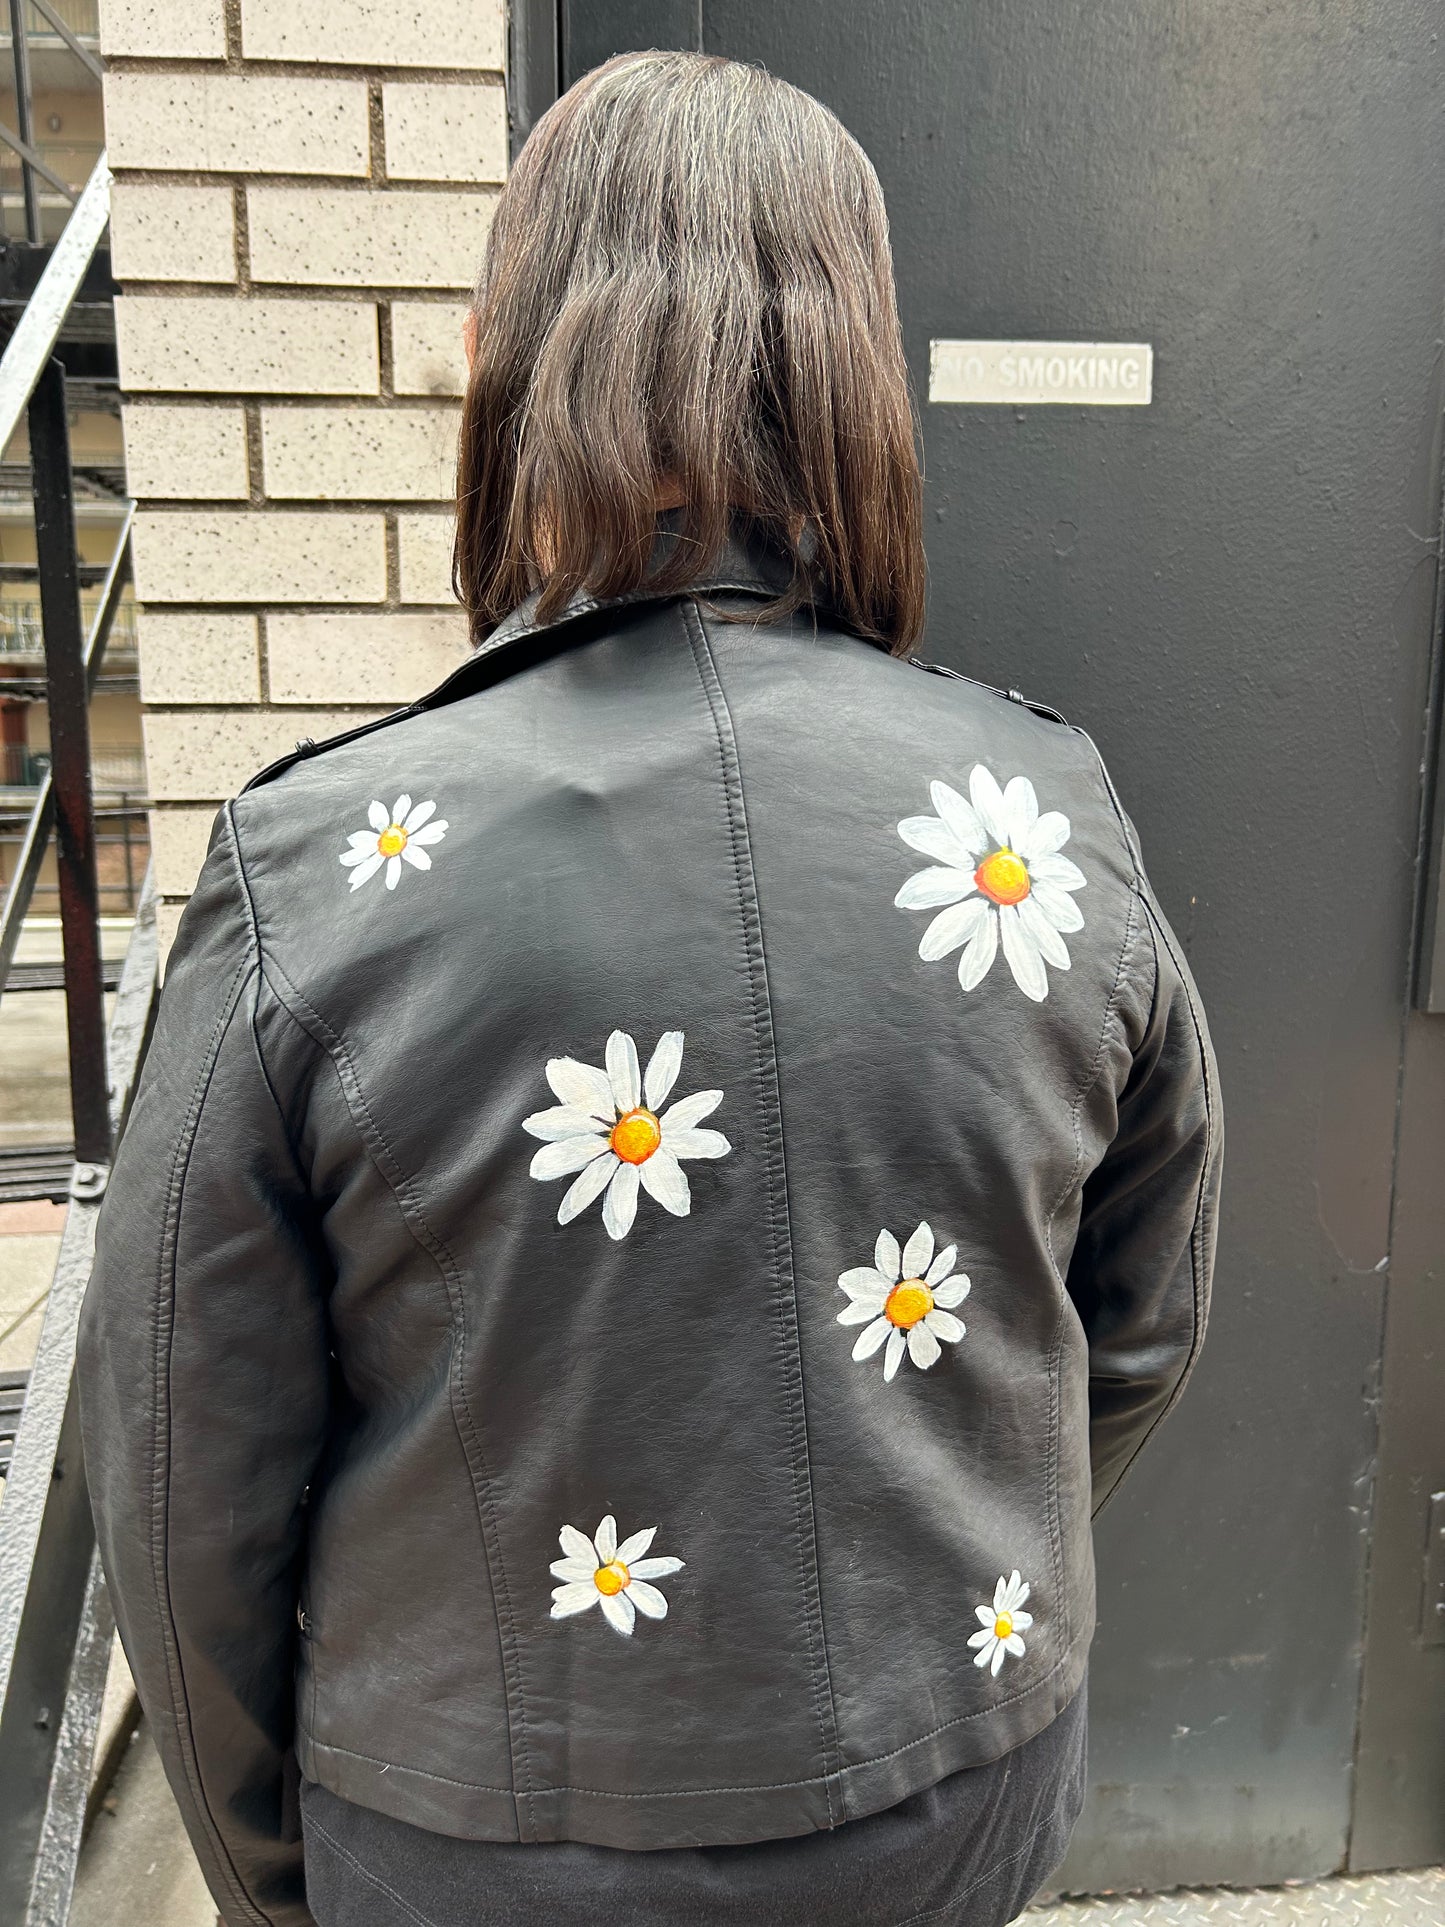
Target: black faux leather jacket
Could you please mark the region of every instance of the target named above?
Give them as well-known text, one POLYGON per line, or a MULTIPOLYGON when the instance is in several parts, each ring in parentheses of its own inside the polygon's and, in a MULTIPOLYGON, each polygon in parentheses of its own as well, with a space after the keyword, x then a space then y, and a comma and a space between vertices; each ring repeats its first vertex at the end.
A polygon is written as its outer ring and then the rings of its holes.
POLYGON ((103 1210, 80 1347, 85 1446, 101 1541, 128 1656, 204 1869, 229 1922, 304 1923, 294 1776, 432 1830, 498 1840, 579 1839, 635 1849, 756 1840, 834 1826, 1014 1747, 1050 1722, 1079 1684, 1094 1622, 1090 1517, 1179 1392, 1204 1332, 1221 1148, 1214 1065, 1197 996, 1089 738, 1014 698, 892 658, 828 623, 729 621, 777 585, 773 557, 733 546, 706 597, 583 600, 546 627, 524 605, 440 689, 394 716, 274 765, 223 810, 171 959, 158 1026, 103 1210))

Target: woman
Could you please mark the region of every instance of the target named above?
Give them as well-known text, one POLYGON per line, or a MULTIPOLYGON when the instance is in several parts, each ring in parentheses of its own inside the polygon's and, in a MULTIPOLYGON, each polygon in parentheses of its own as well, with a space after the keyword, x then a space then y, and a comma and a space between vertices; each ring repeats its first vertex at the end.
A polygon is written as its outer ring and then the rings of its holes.
POLYGON ((693 54, 626 55, 589 74, 539 123, 500 201, 472 316, 455 557, 476 653, 420 703, 267 769, 223 812, 172 958, 158 1027, 106 1201, 81 1342, 85 1434, 100 1535, 129 1659, 201 1862, 227 1921, 268 1924, 629 1922, 992 1923, 1012 1918, 1060 1858, 1081 1799, 1086 1661, 1093 1621, 1090 1519, 1181 1388, 1203 1332, 1220 1150, 1213 1067, 1196 996, 1091 743, 1047 712, 905 659, 923 621, 919 470, 880 190, 867 158, 823 107, 757 69, 693 54))

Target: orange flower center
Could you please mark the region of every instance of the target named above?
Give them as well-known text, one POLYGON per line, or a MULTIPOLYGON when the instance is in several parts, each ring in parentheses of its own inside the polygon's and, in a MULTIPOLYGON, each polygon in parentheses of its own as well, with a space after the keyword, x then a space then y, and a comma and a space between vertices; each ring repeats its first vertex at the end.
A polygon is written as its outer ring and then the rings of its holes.
POLYGON ((1013 1621, 1011 1615, 1007 1613, 1001 1613, 996 1616, 993 1629, 996 1639, 1005 1640, 1013 1633, 1013 1621))
POLYGON ((997 905, 1016 905, 1030 894, 1031 886, 1028 869, 1022 859, 1011 849, 1004 847, 987 856, 975 871, 975 881, 981 892, 997 905))
POLYGON ((921 1321, 934 1307, 934 1296, 922 1279, 905 1279, 893 1288, 884 1306, 884 1315, 897 1328, 908 1331, 921 1321))
POLYGON ((625 1113, 615 1125, 610 1136, 611 1148, 622 1161, 639 1166, 653 1155, 661 1143, 661 1126, 655 1114, 646 1108, 640 1107, 625 1113))
POLYGON ((600 1567, 594 1574, 594 1582, 598 1591, 605 1596, 615 1596, 624 1590, 630 1583, 630 1574, 626 1565, 616 1560, 600 1567))
POLYGON ((383 831, 378 838, 377 846, 380 853, 388 858, 399 855, 408 842, 408 833, 400 824, 392 822, 383 831))

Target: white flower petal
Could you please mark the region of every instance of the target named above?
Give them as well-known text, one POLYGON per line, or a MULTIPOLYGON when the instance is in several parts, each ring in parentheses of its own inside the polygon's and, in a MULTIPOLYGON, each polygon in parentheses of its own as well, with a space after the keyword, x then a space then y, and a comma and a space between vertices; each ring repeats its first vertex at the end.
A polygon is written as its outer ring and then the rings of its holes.
POLYGON ((648 1550, 656 1533, 657 1527, 651 1527, 634 1533, 617 1545, 615 1557, 622 1563, 632 1567, 634 1562, 642 1557, 648 1550))
POLYGON ((577 1135, 546 1143, 533 1156, 529 1168, 532 1177, 541 1181, 549 1181, 579 1170, 606 1152, 606 1140, 600 1137, 577 1135))
POLYGON ((976 936, 990 918, 991 906, 985 898, 975 894, 962 902, 939 913, 926 928, 919 945, 919 955, 925 961, 935 961, 976 936))
POLYGON ((986 1628, 971 1635, 967 1642, 968 1647, 976 1650, 994 1641, 995 1637, 992 1631, 993 1617, 989 1614, 986 1628))
POLYGON ((598 1603, 601 1597, 591 1579, 584 1582, 569 1583, 554 1589, 552 1596, 553 1602, 550 1615, 554 1620, 570 1616, 585 1610, 598 1603))
POLYGON ((936 816, 920 815, 898 822, 898 834, 910 847, 946 866, 966 870, 975 866, 975 853, 949 829, 948 825, 936 816))
POLYGON ((599 1595, 600 1603, 603 1614, 616 1631, 625 1636, 631 1636, 635 1620, 635 1609, 625 1591, 614 1595, 599 1595))
POLYGON ((1007 846, 1009 834, 1008 816, 1003 797, 996 780, 984 765, 976 764, 970 775, 969 784, 970 799, 990 841, 1001 847, 1007 846))
POLYGON ((875 1244, 874 1261, 876 1270, 890 1286, 901 1278, 901 1254, 897 1240, 885 1227, 879 1234, 875 1244))
POLYGON ((917 872, 908 878, 898 891, 893 901, 898 909, 922 909, 955 903, 973 894, 977 887, 973 874, 958 869, 936 867, 917 872))
POLYGON ((560 1226, 571 1222, 603 1192, 620 1162, 612 1152, 606 1151, 585 1168, 565 1194, 559 1206, 557 1220, 560 1226))
POLYGON ((633 1578, 648 1580, 669 1576, 683 1569, 685 1561, 670 1555, 641 1559, 629 1567, 633 1578))
POLYGON ((548 1083, 561 1103, 574 1106, 606 1122, 609 1128, 616 1120, 616 1110, 612 1099, 610 1082, 604 1071, 568 1057, 549 1059, 545 1071, 548 1083))
MULTIPOLYGON (((997 1677, 1001 1669, 1007 1650, 1005 1642, 1001 1641, 996 1641, 993 1652, 990 1669, 992 1676, 997 1677)), ((608 1602, 604 1600, 604 1607, 608 1602)))
POLYGON ((1019 1573, 1016 1568, 1011 1574, 1006 1594, 1006 1610, 1013 1612, 1027 1601, 1031 1592, 1030 1584, 1022 1581, 1019 1573))
POLYGON ((391 813, 391 822, 398 824, 404 824, 405 817, 410 811, 412 804, 412 799, 409 793, 404 793, 397 798, 391 813))
POLYGON ((356 867, 352 872, 350 880, 350 887, 353 891, 366 881, 379 870, 385 860, 379 852, 375 852, 356 867))
POLYGON ((593 1540, 599 1564, 604 1565, 614 1560, 616 1556, 618 1543, 615 1515, 607 1514, 602 1519, 593 1540))
POLYGON ((646 1105, 654 1112, 658 1111, 672 1089, 680 1069, 683 1053, 684 1033, 678 1029, 663 1034, 654 1050, 647 1066, 644 1083, 646 1105))
POLYGON ((655 1620, 662 1620, 667 1615, 668 1603, 663 1593, 647 1582, 634 1577, 626 1590, 626 1596, 638 1611, 655 1620))
POLYGON ((401 859, 399 855, 388 858, 386 866, 385 885, 389 891, 395 889, 400 878, 402 866, 401 859))
POLYGON ((959 960, 958 975, 960 986, 965 992, 974 989, 987 974, 995 959, 998 943, 998 916, 995 908, 990 905, 986 918, 965 948, 959 960))
POLYGON ((1083 914, 1074 898, 1054 885, 1034 880, 1028 901, 1033 904, 1061 934, 1069 934, 1084 927, 1083 914))
POLYGON ((1037 1002, 1045 1001, 1048 993, 1047 971, 1037 943, 1019 917, 1017 906, 1005 905, 999 909, 999 920, 1004 952, 1016 983, 1026 996, 1037 1002))
POLYGON ((436 804, 434 800, 427 800, 415 806, 402 821, 402 827, 411 835, 428 821, 435 812, 436 804))
POLYGON ((425 849, 409 840, 400 853, 404 861, 421 870, 429 870, 432 866, 432 861, 425 849))
MULTIPOLYGON (((1010 1582, 1007 1576, 1000 1576, 996 1586, 993 1601, 995 1616, 1006 1609, 1010 1582)), ((1013 1577, 1017 1579, 1017 1572, 1013 1577)))
POLYGON ((635 1220, 640 1183, 638 1169, 635 1165, 620 1162, 607 1189, 603 1210, 603 1223, 610 1237, 615 1241, 625 1238, 635 1220))
POLYGON ((839 1287, 853 1297, 876 1296, 881 1303, 891 1288, 892 1281, 886 1278, 872 1266, 852 1268, 838 1278, 839 1287))
POLYGON ((346 867, 352 867, 367 861, 374 853, 379 863, 380 859, 379 853, 375 852, 375 838, 369 838, 364 846, 347 849, 339 854, 339 862, 346 867))
POLYGON ((609 1036, 606 1048, 606 1065, 614 1103, 620 1115, 636 1108, 641 1104, 641 1079, 637 1049, 632 1036, 620 1030, 614 1030, 609 1036))
POLYGON ((934 1236, 927 1221, 919 1224, 906 1243, 901 1254, 901 1276, 907 1278, 921 1278, 932 1261, 934 1246, 934 1236))
MULTIPOLYGON (((995 1612, 987 1605, 980 1605, 975 1609, 976 1615, 982 1626, 991 1632, 996 1616, 995 1612)), ((978 1642, 980 1636, 976 1633, 970 1643, 978 1642)))
POLYGON ((693 1094, 676 1102, 661 1116, 660 1121, 665 1139, 670 1130, 688 1129, 697 1125, 715 1109, 722 1100, 723 1092, 719 1090, 708 1090, 693 1094))
POLYGON ((531 1114, 523 1120, 522 1128, 530 1134, 545 1141, 552 1141, 583 1134, 593 1134, 598 1139, 598 1149, 603 1148, 607 1138, 606 1126, 589 1112, 573 1105, 563 1105, 531 1114))
POLYGON ((352 832, 348 837, 348 843, 352 849, 367 852, 373 851, 377 848, 378 838, 376 833, 371 830, 352 832))
POLYGON ((880 1316, 864 1331, 860 1334, 853 1347, 851 1356, 854 1361, 865 1360, 877 1352, 894 1328, 886 1318, 880 1316))
POLYGON ((589 1572, 596 1569, 597 1561, 593 1544, 590 1538, 572 1525, 568 1524, 562 1527, 559 1534, 559 1541, 565 1554, 571 1558, 583 1559, 589 1562, 588 1568, 589 1572))
POLYGON ((907 1346, 907 1340, 902 1330, 895 1328, 891 1332, 885 1353, 883 1377, 886 1382, 891 1382, 896 1374, 907 1346))
MULTIPOLYGON (((992 1633, 989 1633, 987 1642, 981 1644, 974 1663, 981 1668, 987 1665, 999 1649, 999 1643, 992 1633)), ((969 1644, 973 1644, 972 1639, 969 1644)))
POLYGON ((848 1326, 866 1323, 880 1315, 884 1299, 880 1296, 852 1302, 837 1314, 837 1323, 848 1326))
POLYGON ((639 1167, 642 1187, 661 1205, 674 1216, 681 1217, 689 1214, 691 1202, 689 1181, 672 1151, 661 1144, 639 1167))
POLYGON ((553 1561, 549 1568, 550 1573, 558 1579, 569 1582, 590 1581, 597 1567, 595 1555, 587 1558, 571 1557, 553 1561))
POLYGON ((1024 846, 1038 817, 1038 801, 1032 784, 1025 776, 1014 776, 1006 785, 1003 794, 1003 802, 1008 831, 1008 845, 1018 854, 1022 855, 1024 846))
POLYGON ((925 1281, 931 1288, 942 1283, 950 1276, 957 1257, 957 1247, 949 1244, 934 1256, 925 1276, 925 1281))
POLYGON ((989 832, 973 805, 951 786, 939 780, 930 784, 930 795, 935 809, 946 828, 974 860, 985 849, 989 840, 989 832))
POLYGON ((910 1358, 919 1369, 927 1370, 935 1363, 941 1354, 941 1348, 937 1338, 929 1328, 926 1318, 910 1329, 907 1336, 907 1345, 910 1358))
POLYGON ((1066 942, 1032 895, 1016 905, 1017 915, 1045 961, 1060 970, 1070 969, 1070 956, 1066 942))
POLYGON ((1026 1650, 1024 1640, 1015 1633, 1011 1633, 1002 1643, 1006 1652, 1017 1657, 1023 1656, 1026 1650))
POLYGON ((1037 859, 1029 865, 1031 877, 1067 892, 1076 891, 1085 887, 1087 880, 1081 870, 1070 859, 1053 853, 1037 859))
POLYGON ((1015 1609, 1011 1615, 1013 1626, 1018 1632, 1026 1631, 1033 1626, 1033 1616, 1023 1610, 1015 1609))
POLYGON ((378 800, 373 800, 368 807, 368 821, 373 829, 379 833, 383 831, 388 827, 390 820, 389 814, 385 806, 378 800))
POLYGON ((921 1324, 937 1339, 951 1343, 958 1342, 965 1334, 965 1325, 950 1312, 952 1311, 936 1307, 926 1314, 921 1324))
POLYGON ((419 845, 431 845, 443 840, 449 826, 444 818, 428 823, 419 830, 410 833, 411 841, 419 845))
POLYGON ((726 1136, 718 1131, 699 1129, 676 1129, 664 1124, 661 1148, 677 1158, 716 1159, 728 1155, 732 1148, 726 1136))
POLYGON ((1041 858, 1055 853, 1068 841, 1070 834, 1070 820, 1060 812, 1050 811, 1038 816, 1022 843, 1015 845, 1016 851, 1031 867, 1041 858))
POLYGON ((936 1305, 950 1310, 955 1308, 965 1300, 971 1288, 971 1282, 967 1274, 960 1273, 945 1280, 932 1289, 936 1305))

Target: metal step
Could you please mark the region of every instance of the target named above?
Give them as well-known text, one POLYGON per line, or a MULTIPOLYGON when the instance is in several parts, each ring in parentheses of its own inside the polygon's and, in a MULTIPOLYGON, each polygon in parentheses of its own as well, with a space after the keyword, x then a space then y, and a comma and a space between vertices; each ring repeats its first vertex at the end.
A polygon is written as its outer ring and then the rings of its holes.
POLYGON ((73 1147, 69 1145, 18 1145, 0 1147, 0 1203, 28 1202, 46 1199, 62 1203, 67 1200, 74 1159, 73 1147))
POLYGON ((8 1474, 15 1438, 23 1407, 30 1374, 28 1370, 0 1372, 0 1479, 8 1474))
MULTIPOLYGON (((43 961, 21 962, 12 962, 4 987, 6 992, 25 990, 62 990, 64 986, 64 970, 61 961, 43 961)), ((102 962, 103 988, 113 990, 118 987, 121 970, 121 960, 108 958, 102 962)))

